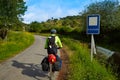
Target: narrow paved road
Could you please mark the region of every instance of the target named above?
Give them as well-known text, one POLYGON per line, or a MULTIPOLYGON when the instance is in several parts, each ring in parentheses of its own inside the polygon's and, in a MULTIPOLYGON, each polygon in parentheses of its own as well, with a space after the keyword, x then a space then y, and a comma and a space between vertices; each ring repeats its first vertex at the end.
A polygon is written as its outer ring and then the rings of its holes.
MULTIPOLYGON (((10 59, 5 62, 0 64, 0 80, 49 80, 49 74, 48 72, 44 72, 41 70, 41 66, 40 64, 43 58, 47 55, 47 51, 44 48, 45 41, 45 37, 37 36, 36 34, 35 39, 35 41, 33 45, 28 48, 13 58, 10 59)), ((58 72, 56 72, 54 77, 56 78, 54 80, 57 78, 58 72)))

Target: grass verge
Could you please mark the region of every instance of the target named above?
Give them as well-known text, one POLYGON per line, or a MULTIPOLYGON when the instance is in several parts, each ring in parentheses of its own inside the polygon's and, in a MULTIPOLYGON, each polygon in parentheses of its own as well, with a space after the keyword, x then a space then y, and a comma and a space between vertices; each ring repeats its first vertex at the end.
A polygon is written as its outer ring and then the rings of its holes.
POLYGON ((67 38, 63 38, 63 42, 68 46, 72 53, 69 58, 70 62, 70 74, 68 78, 68 80, 117 80, 116 76, 115 76, 111 70, 112 69, 106 69, 104 64, 102 65, 96 60, 94 59, 91 63, 90 56, 90 51, 87 46, 86 44, 82 44, 79 42, 78 41, 67 38))
POLYGON ((7 40, 5 41, 0 40, 0 62, 1 62, 11 57, 16 55, 17 54, 21 51, 28 47, 29 46, 34 42, 34 38, 32 34, 25 32, 15 32, 11 31, 8 33, 7 40))

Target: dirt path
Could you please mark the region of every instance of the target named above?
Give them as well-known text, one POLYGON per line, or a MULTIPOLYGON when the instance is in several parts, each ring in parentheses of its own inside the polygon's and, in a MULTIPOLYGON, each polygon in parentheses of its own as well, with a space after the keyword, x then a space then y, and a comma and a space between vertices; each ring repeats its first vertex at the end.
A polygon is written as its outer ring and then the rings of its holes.
POLYGON ((68 80, 69 70, 69 60, 68 53, 64 50, 66 49, 62 49, 60 50, 62 62, 62 68, 59 72, 59 74, 57 78, 57 80, 68 80))
MULTIPOLYGON (((46 50, 44 49, 45 37, 37 36, 35 36, 35 41, 33 45, 28 48, 24 51, 22 52, 18 55, 13 58, 10 59, 5 62, 0 64, 0 80, 49 80, 48 74, 49 76, 48 72, 44 72, 41 70, 41 66, 40 64, 42 60, 47 54, 46 50)), ((58 72, 56 72, 54 78, 55 76, 55 80, 57 78, 58 74, 58 72)))

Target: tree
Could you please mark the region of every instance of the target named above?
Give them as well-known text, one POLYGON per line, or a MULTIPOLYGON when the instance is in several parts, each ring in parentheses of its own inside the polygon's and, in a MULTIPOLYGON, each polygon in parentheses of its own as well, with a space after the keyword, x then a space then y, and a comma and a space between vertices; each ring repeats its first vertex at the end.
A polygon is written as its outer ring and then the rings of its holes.
POLYGON ((42 27, 39 22, 35 21, 31 23, 30 26, 30 31, 33 32, 40 32, 42 28, 42 27))
MULTIPOLYGON (((12 25, 17 23, 17 24, 21 22, 22 19, 21 16, 24 15, 25 11, 27 10, 27 6, 25 6, 25 2, 22 0, 0 0, 0 30, 1 28, 0 32, 1 30, 0 35, 2 34, 6 34, 4 33, 5 31, 7 35, 7 32, 6 32, 8 28, 9 26, 9 28, 13 26, 12 25)), ((6 35, 2 38, 3 39, 4 39, 6 35)))
POLYGON ((21 16, 24 15, 25 11, 27 10, 27 6, 25 6, 25 2, 22 0, 0 0, 0 20, 1 24, 0 22, 1 27, 5 27, 6 25, 11 24, 18 22, 22 20, 21 16))
MULTIPOLYGON (((107 29, 111 29, 118 28, 119 25, 120 27, 120 22, 119 24, 120 19, 120 15, 118 15, 120 12, 120 7, 118 1, 108 0, 103 0, 105 1, 93 3, 89 5, 85 11, 84 11, 82 15, 84 19, 85 18, 87 18, 85 17, 89 14, 100 14, 101 18, 101 25, 102 29, 106 30, 107 29)), ((83 20, 86 22, 86 19, 83 20)))

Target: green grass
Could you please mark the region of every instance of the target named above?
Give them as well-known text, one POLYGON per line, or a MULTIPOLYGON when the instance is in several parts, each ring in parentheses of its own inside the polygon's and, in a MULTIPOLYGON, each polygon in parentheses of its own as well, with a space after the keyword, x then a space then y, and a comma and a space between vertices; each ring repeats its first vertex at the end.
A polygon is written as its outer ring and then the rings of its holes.
POLYGON ((8 34, 7 40, 4 41, 0 40, 0 62, 5 60, 11 57, 16 55, 17 54, 21 51, 23 50, 32 44, 34 40, 34 38, 32 34, 25 32, 16 32, 10 31, 8 34))
POLYGON ((107 69, 106 70, 105 65, 101 65, 97 60, 94 59, 91 63, 90 55, 90 51, 87 46, 86 44, 82 44, 79 42, 78 41, 66 38, 63 38, 62 40, 69 48, 73 53, 72 54, 70 57, 70 74, 68 78, 70 78, 67 80, 117 80, 116 76, 112 73, 111 69, 107 69))

